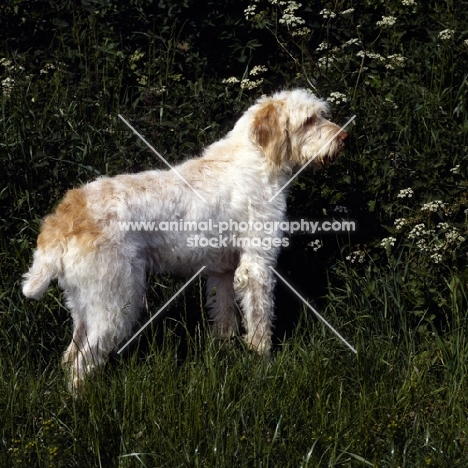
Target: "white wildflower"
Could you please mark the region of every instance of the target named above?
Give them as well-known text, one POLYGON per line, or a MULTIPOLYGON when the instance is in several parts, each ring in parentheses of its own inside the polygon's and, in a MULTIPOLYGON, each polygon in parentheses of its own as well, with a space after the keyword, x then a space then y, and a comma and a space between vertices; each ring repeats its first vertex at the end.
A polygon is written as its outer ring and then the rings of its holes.
POLYGON ((298 3, 294 1, 290 1, 287 6, 283 12, 282 18, 280 18, 279 23, 287 26, 296 27, 305 23, 305 19, 295 16, 296 11, 302 4, 298 3))
POLYGON ((130 65, 131 70, 135 70, 137 67, 138 66, 137 63, 139 61, 145 56, 145 52, 144 52, 139 49, 138 49, 129 57, 130 65))
POLYGON ((459 164, 454 167, 450 169, 450 173, 451 172, 455 174, 459 174, 460 172, 460 166, 459 164))
POLYGON ((396 23, 396 17, 390 16, 384 16, 383 15, 382 20, 376 22, 377 26, 384 28, 388 28, 392 26, 396 23))
POLYGON ((247 20, 249 20, 256 15, 256 9, 257 5, 253 4, 250 4, 244 11, 244 15, 247 20))
POLYGON ((3 80, 2 80, 1 84, 3 93, 6 97, 9 97, 14 87, 14 79, 10 77, 8 77, 3 80))
POLYGON ((415 0, 402 0, 402 5, 405 6, 412 6, 416 5, 416 4, 415 0))
POLYGON ((258 80, 254 80, 244 79, 240 82, 240 87, 243 89, 251 90, 254 89, 259 86, 263 83, 263 78, 262 78, 258 80))
POLYGON ((380 61, 385 61, 385 58, 381 55, 377 53, 376 53, 368 52, 370 53, 366 53, 367 57, 371 58, 372 59, 376 59, 380 61))
POLYGON ((336 13, 335 13, 330 10, 326 9, 322 9, 320 12, 320 13, 325 19, 330 18, 335 18, 337 16, 336 13))
POLYGON ((310 34, 311 34, 311 29, 307 27, 303 27, 292 32, 292 36, 306 36, 310 34))
POLYGON ((6 58, 2 58, 1 60, 0 58, 0 65, 4 66, 6 69, 10 69, 12 64, 11 60, 6 58))
POLYGON ((324 41, 325 42, 320 43, 316 50, 317 51, 322 51, 328 49, 328 43, 324 41))
POLYGON ((142 75, 142 76, 138 78, 137 82, 142 86, 146 86, 148 83, 148 77, 146 75, 142 75))
POLYGON ((346 47, 351 46, 357 44, 359 44, 361 42, 359 38, 353 38, 344 43, 342 47, 346 47))
POLYGON ((231 85, 239 83, 240 81, 239 79, 233 76, 230 77, 222 80, 222 84, 226 84, 231 85))
POLYGON ((401 230, 406 224, 407 226, 407 220, 404 218, 399 218, 394 221, 395 228, 398 230, 401 230))
POLYGON ((334 57, 330 56, 331 57, 322 57, 318 59, 317 64, 320 67, 328 68, 334 61, 334 57))
POLYGON ((397 196, 397 198, 412 198, 412 197, 414 193, 412 189, 410 188, 406 188, 408 189, 402 189, 397 196))
POLYGON ((388 56, 386 60, 386 68, 393 69, 396 67, 402 67, 407 59, 400 54, 394 54, 389 56, 388 56))
POLYGON ((449 229, 449 224, 445 222, 442 222, 437 225, 437 227, 438 229, 445 230, 449 229))
POLYGON ((455 31, 451 29, 446 29, 444 30, 439 32, 438 37, 443 41, 448 41, 454 38, 455 31))
POLYGON ((441 263, 442 261, 442 255, 439 253, 433 253, 430 257, 434 262, 435 263, 441 263))
POLYGON ((365 57, 378 60, 382 62, 385 62, 386 59, 381 55, 377 53, 369 52, 367 52, 362 50, 358 52, 357 52, 356 56, 360 58, 365 57))
POLYGON ((426 227, 424 223, 420 223, 420 224, 415 225, 408 235, 409 240, 410 239, 414 239, 422 236, 428 233, 428 231, 426 231, 426 227))
POLYGON ((268 71, 268 68, 262 65, 257 65, 252 68, 249 74, 249 75, 254 76, 255 76, 268 71))
POLYGON ((391 246, 394 246, 396 241, 396 238, 393 237, 383 238, 380 244, 381 247, 388 248, 391 246))
POLYGON ((365 57, 376 60, 383 63, 387 69, 394 69, 397 67, 402 67, 407 59, 400 54, 395 54, 385 57, 380 54, 372 52, 368 52, 361 50, 355 55, 360 58, 365 57))
POLYGON ((342 11, 340 14, 344 16, 347 15, 351 14, 356 10, 353 8, 349 8, 349 9, 342 11))
POLYGON ((312 247, 314 251, 318 251, 319 249, 323 247, 323 243, 320 240, 316 239, 316 240, 309 243, 308 246, 312 247))
POLYGON ((329 102, 334 103, 338 105, 342 103, 343 102, 347 102, 347 98, 345 94, 338 92, 332 92, 328 98, 326 100, 329 102))
POLYGON ((155 95, 158 96, 163 94, 167 91, 167 87, 165 86, 159 86, 161 87, 157 87, 151 88, 151 92, 155 95))
POLYGON ((446 241, 448 245, 453 244, 460 244, 465 241, 465 238, 459 234, 456 228, 452 228, 452 229, 447 231, 445 234, 446 241))
POLYGON ((350 253, 351 254, 346 257, 346 260, 350 261, 352 263, 363 263, 365 259, 366 252, 363 250, 358 250, 350 253))
POLYGON ((51 63, 46 63, 48 64, 45 64, 44 68, 39 71, 41 72, 39 72, 41 75, 48 74, 50 70, 54 70, 56 69, 55 65, 51 63))
POLYGON ((429 252, 429 248, 427 242, 424 238, 421 238, 417 240, 416 244, 419 249, 424 252, 429 252))
POLYGON ((447 203, 443 203, 442 201, 438 200, 436 201, 430 202, 425 204, 421 207, 421 211, 436 212, 442 210, 446 205, 447 207, 447 203))

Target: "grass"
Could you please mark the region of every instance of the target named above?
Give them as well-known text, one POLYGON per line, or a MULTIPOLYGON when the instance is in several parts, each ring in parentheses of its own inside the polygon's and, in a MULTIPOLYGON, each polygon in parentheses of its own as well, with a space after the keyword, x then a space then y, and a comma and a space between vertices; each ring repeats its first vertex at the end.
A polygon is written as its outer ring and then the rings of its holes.
MULTIPOLYGON (((14 466, 63 466, 176 467, 180 466, 229 467, 235 466, 276 467, 376 466, 380 467, 467 466, 466 416, 467 398, 466 386, 468 347, 465 318, 461 313, 456 317, 457 327, 443 336, 433 333, 416 337, 420 342, 416 349, 415 340, 407 338, 415 333, 405 328, 400 332, 389 326, 384 334, 378 323, 385 323, 385 317, 374 310, 375 316, 362 315, 349 324, 342 323, 359 351, 356 357, 324 327, 303 313, 301 323, 293 337, 279 344, 270 361, 246 351, 240 342, 220 342, 212 339, 202 322, 188 337, 186 356, 180 357, 181 339, 166 320, 163 344, 151 343, 144 352, 135 349, 124 358, 110 363, 92 377, 79 398, 73 398, 66 390, 59 364, 59 349, 51 351, 48 362, 33 359, 34 350, 18 352, 18 345, 2 350, 1 400, 2 457, 14 466), (375 325, 368 329, 369 318, 375 325)), ((328 310, 329 319, 336 320, 332 310, 328 310)))

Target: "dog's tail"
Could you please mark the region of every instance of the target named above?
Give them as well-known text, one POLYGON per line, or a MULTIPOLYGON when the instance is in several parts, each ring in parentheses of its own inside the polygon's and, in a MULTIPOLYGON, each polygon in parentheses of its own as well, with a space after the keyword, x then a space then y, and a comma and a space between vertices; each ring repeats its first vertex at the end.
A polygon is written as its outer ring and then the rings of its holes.
POLYGON ((75 189, 68 192, 53 214, 48 215, 44 220, 37 241, 37 248, 34 253, 33 263, 29 270, 23 277, 23 285, 22 290, 24 295, 29 298, 40 299, 47 289, 51 280, 62 276, 65 270, 64 256, 68 250, 70 239, 81 237, 81 244, 90 247, 99 235, 100 231, 88 214, 86 195, 82 189, 75 189))
POLYGON ((62 261, 63 249, 59 242, 50 246, 45 250, 38 248, 34 253, 34 258, 33 263, 28 272, 24 274, 23 279, 22 291, 26 297, 38 300, 41 298, 47 289, 51 280, 58 277, 62 270, 62 261))

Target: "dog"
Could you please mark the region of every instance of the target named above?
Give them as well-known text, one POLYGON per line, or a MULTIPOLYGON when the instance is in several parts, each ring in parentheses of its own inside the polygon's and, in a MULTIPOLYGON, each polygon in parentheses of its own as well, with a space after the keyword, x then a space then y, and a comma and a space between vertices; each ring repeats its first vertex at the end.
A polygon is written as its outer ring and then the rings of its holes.
POLYGON ((105 362, 110 352, 130 337, 143 305, 148 272, 192 275, 204 266, 203 275, 207 276, 207 306, 212 332, 217 337, 230 337, 238 332, 236 299, 241 308, 245 343, 259 353, 270 353, 274 308, 275 267, 284 234, 278 226, 286 214, 287 185, 296 170, 309 163, 317 169, 336 158, 343 148, 348 133, 327 119, 329 104, 304 89, 296 89, 261 98, 245 112, 226 136, 205 149, 201 156, 186 161, 171 170, 157 170, 100 178, 80 188, 69 190, 54 213, 44 219, 30 269, 24 276, 23 293, 28 298, 40 299, 53 279, 57 278, 73 320, 73 339, 64 354, 62 363, 70 369, 69 385, 71 389, 78 388, 88 373, 105 362), (141 222, 170 226, 174 229, 141 229, 141 222), (221 237, 216 226, 230 227, 221 237), (175 229, 190 221, 191 230, 175 229))

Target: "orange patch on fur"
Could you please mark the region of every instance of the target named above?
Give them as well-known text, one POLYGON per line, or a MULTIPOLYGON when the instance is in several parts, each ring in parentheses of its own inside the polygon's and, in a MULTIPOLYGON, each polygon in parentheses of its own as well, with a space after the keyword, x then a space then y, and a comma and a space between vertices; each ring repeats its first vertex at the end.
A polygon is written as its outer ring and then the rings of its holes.
POLYGON ((277 107, 280 103, 274 103, 270 102, 262 107, 255 115, 253 122, 252 131, 253 138, 262 148, 266 156, 277 168, 283 165, 285 156, 287 153, 289 141, 287 135, 286 128, 281 127, 279 111, 277 107))
POLYGON ((65 245, 69 239, 76 237, 78 242, 82 248, 90 250, 94 248, 101 233, 101 229, 91 217, 88 209, 85 194, 83 189, 75 189, 69 191, 54 213, 45 218, 41 231, 38 238, 38 248, 45 250, 50 246, 56 245, 57 243, 65 245))

